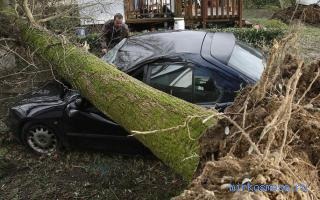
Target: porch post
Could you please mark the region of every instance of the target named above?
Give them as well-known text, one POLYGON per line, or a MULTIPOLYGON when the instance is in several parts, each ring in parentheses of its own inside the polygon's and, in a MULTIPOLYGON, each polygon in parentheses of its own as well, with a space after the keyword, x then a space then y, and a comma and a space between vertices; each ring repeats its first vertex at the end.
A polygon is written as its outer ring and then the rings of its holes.
POLYGON ((175 15, 173 16, 178 17, 182 17, 182 4, 181 0, 172 0, 175 1, 175 15))
POLYGON ((201 7, 202 13, 201 11, 202 18, 202 22, 203 28, 206 28, 207 23, 208 11, 208 0, 201 0, 201 7))
POLYGON ((243 26, 242 22, 243 18, 242 20, 243 16, 243 0, 239 0, 239 9, 238 7, 239 11, 238 9, 239 17, 239 27, 241 28, 243 26))

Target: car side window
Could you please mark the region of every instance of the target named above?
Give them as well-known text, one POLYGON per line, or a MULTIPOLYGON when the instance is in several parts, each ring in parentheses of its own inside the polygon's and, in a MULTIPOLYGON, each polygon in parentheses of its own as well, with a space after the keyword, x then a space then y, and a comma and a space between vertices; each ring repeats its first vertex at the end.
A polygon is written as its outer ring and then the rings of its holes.
POLYGON ((206 70, 201 70, 196 68, 195 70, 194 68, 194 102, 197 103, 216 102, 218 102, 222 95, 221 89, 218 88, 212 75, 210 71, 206 70))
POLYGON ((153 87, 172 95, 190 102, 192 102, 192 82, 193 72, 190 67, 186 67, 183 63, 167 64, 162 63, 156 64, 149 64, 149 84, 153 87))
POLYGON ((133 71, 128 74, 135 78, 143 82, 144 82, 145 78, 144 80, 145 76, 145 67, 140 67, 137 69, 133 71))

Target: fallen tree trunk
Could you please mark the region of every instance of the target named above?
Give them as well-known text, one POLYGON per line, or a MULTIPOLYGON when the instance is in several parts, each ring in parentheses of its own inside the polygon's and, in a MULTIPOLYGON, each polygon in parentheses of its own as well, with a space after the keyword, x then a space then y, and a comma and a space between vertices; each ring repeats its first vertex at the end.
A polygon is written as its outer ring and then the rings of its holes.
POLYGON ((18 33, 19 39, 23 44, 35 52, 36 55, 47 61, 46 63, 53 66, 60 76, 66 79, 100 110, 129 131, 137 130, 141 132, 134 136, 151 150, 156 156, 186 179, 190 179, 193 175, 199 163, 199 148, 198 139, 207 128, 215 123, 214 119, 204 124, 202 121, 209 116, 214 114, 215 112, 197 106, 156 90, 129 76, 121 72, 111 65, 106 63, 92 54, 85 52, 71 44, 62 37, 59 37, 39 27, 32 26, 25 21, 16 17, 10 9, 2 7, 0 16, 2 25, 7 26, 7 28, 1 28, 0 32, 5 33, 9 27, 13 28, 18 33))

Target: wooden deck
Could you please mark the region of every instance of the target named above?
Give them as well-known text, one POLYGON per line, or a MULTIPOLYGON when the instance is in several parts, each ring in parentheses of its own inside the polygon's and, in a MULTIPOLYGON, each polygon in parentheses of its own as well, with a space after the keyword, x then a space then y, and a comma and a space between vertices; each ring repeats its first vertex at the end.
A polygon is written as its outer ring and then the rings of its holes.
POLYGON ((185 18, 186 25, 192 26, 193 24, 197 24, 201 23, 205 27, 207 23, 224 22, 229 22, 236 23, 241 27, 242 17, 242 8, 243 0, 126 0, 125 9, 125 14, 126 20, 128 24, 156 23, 160 23, 172 21, 174 20, 174 17, 181 17, 185 18))

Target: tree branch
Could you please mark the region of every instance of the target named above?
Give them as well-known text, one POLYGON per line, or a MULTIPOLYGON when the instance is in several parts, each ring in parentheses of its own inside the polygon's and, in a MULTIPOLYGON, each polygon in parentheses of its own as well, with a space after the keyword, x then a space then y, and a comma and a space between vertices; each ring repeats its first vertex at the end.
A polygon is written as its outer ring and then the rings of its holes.
POLYGON ((23 10, 24 10, 27 17, 31 24, 32 23, 34 25, 36 25, 37 24, 30 9, 28 5, 28 0, 23 0, 23 10))
MULTIPOLYGON (((90 7, 102 4, 98 2, 99 3, 95 3, 87 4, 81 7, 80 6, 76 7, 78 6, 73 6, 69 9, 57 14, 53 15, 49 17, 37 20, 37 23, 44 23, 58 18, 63 17, 67 14, 73 11, 77 8, 80 10, 81 9, 90 7)), ((112 4, 111 2, 110 5, 112 4)))
POLYGON ((44 23, 58 18, 62 17, 68 13, 72 11, 77 7, 74 6, 69 9, 58 14, 50 16, 51 17, 44 18, 37 21, 37 23, 44 23))

